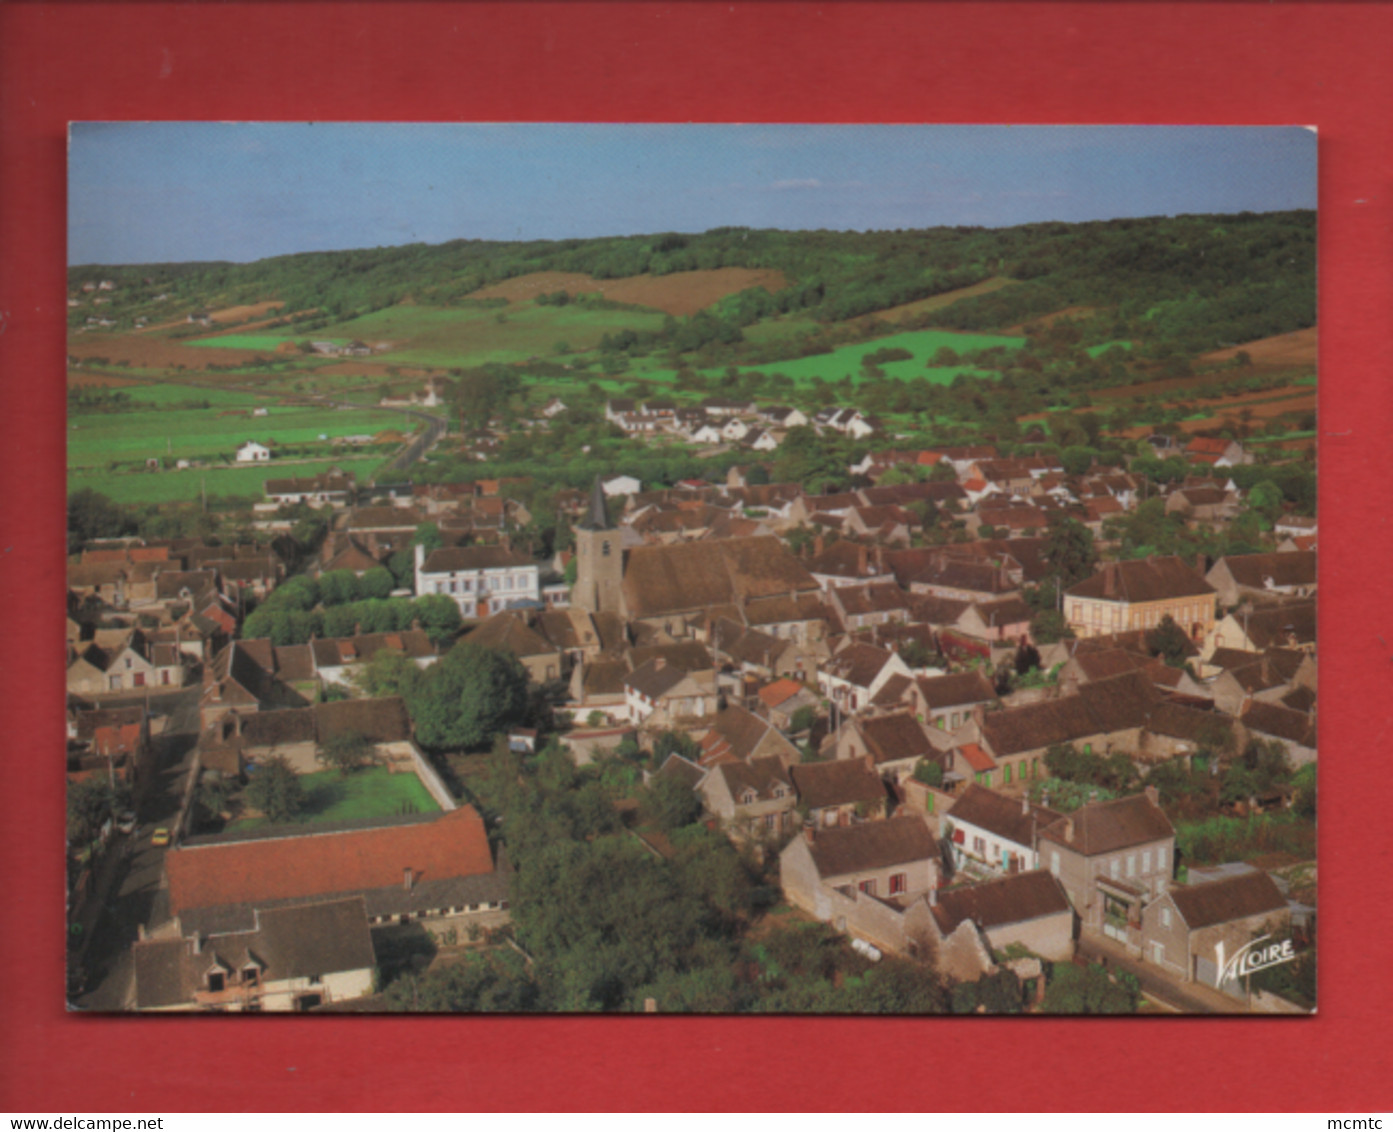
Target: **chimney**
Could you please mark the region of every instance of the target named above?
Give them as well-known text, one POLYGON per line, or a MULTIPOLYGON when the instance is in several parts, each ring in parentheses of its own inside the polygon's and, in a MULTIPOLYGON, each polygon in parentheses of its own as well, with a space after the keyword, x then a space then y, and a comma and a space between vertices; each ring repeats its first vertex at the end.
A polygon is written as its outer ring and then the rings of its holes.
POLYGON ((192 954, 197 955, 202 954, 202 941, 200 932, 196 932, 191 936, 192 954))
POLYGON ((857 569, 858 575, 864 577, 867 573, 868 559, 866 546, 860 544, 857 548, 857 569))
POLYGON ((937 891, 936 887, 931 887, 927 894, 928 903, 930 907, 937 907, 937 891))
POLYGON ((654 659, 654 671, 660 671, 664 669, 666 665, 666 660, 664 657, 660 656, 654 659))
POLYGON ((1113 563, 1104 567, 1103 590, 1104 597, 1111 598, 1117 596, 1118 568, 1117 564, 1113 563))
POLYGON ((1095 803, 1098 799, 1098 790, 1095 788, 1089 790, 1089 798, 1088 796, 1089 803, 1095 803))
POLYGON ((813 548, 815 556, 821 556, 824 551, 825 545, 824 537, 822 533, 818 533, 814 539, 813 548))
POLYGON ((1159 807, 1159 793, 1156 787, 1152 785, 1148 785, 1144 790, 1144 795, 1152 806, 1159 807))
POLYGON ((1204 553, 1201 552, 1196 554, 1195 565, 1197 573, 1203 578, 1207 572, 1207 559, 1204 553))
POLYGON ((1066 842, 1072 842, 1074 837, 1075 827, 1074 821, 1072 817, 1068 817, 1065 821, 1064 828, 1064 838, 1066 842))
POLYGON ((813 825, 804 826, 804 834, 806 842, 810 845, 814 844, 816 839, 816 831, 813 825))
POLYGON ((403 887, 405 891, 412 891, 414 887, 414 873, 412 867, 404 867, 404 874, 403 887))
POLYGON ((1030 806, 1028 794, 1022 794, 1021 804, 1022 814, 1027 816, 1030 812, 1030 806))

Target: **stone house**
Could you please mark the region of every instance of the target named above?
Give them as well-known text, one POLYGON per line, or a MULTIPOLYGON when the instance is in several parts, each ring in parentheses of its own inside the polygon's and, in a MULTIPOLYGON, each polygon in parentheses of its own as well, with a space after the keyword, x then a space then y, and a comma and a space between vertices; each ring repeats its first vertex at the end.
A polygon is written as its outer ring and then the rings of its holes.
POLYGON ((1215 625, 1215 590, 1202 573, 1178 557, 1140 559, 1106 564, 1100 571, 1069 588, 1063 597, 1063 612, 1067 625, 1081 638, 1157 627, 1167 615, 1194 641, 1203 641, 1215 625))
POLYGON ((194 931, 186 935, 176 919, 177 934, 168 938, 140 940, 133 949, 136 1009, 146 1011, 273 1012, 305 1011, 370 995, 374 990, 376 960, 363 896, 251 910, 251 925, 228 930, 194 931))
POLYGON ((946 960, 956 949, 950 942, 954 934, 968 929, 980 934, 989 953, 999 953, 1013 946, 1024 947, 1038 957, 1056 962, 1069 962, 1074 952, 1074 912, 1058 879, 1045 870, 1034 870, 974 884, 940 890, 931 895, 930 904, 939 938, 938 954, 946 960))
POLYGON ((912 775, 921 758, 936 762, 952 742, 921 724, 908 711, 888 714, 855 718, 842 728, 835 745, 835 758, 861 760, 869 757, 882 779, 896 784, 912 775))
POLYGON ((1061 882, 1085 930, 1101 933, 1134 949, 1140 948, 1142 909, 1169 888, 1175 867, 1175 832, 1161 808, 1156 790, 1149 786, 1144 793, 1114 800, 1089 803, 1039 832, 1038 850, 1042 864, 1061 882))
POLYGON ((1172 887, 1142 910, 1142 959, 1186 981, 1200 983, 1243 998, 1245 992, 1241 979, 1224 977, 1224 967, 1255 939, 1266 934, 1278 945, 1289 939, 1290 917, 1289 903, 1267 872, 1251 868, 1239 874, 1205 882, 1172 887))
POLYGON ((1290 552, 1224 556, 1219 558, 1206 574, 1206 579, 1215 589, 1222 604, 1230 608, 1249 598, 1306 597, 1314 595, 1317 589, 1317 553, 1311 550, 1290 552))
POLYGON ((720 762, 711 768, 696 787, 707 809, 719 819, 728 836, 737 842, 755 841, 776 838, 796 823, 796 794, 786 766, 778 756, 765 756, 746 761, 733 759, 720 762))
POLYGON ((806 822, 818 828, 849 825, 858 820, 873 820, 885 816, 888 805, 887 785, 877 772, 873 760, 868 756, 862 759, 841 759, 828 762, 797 764, 789 767, 789 775, 794 787, 798 803, 807 813, 806 822))

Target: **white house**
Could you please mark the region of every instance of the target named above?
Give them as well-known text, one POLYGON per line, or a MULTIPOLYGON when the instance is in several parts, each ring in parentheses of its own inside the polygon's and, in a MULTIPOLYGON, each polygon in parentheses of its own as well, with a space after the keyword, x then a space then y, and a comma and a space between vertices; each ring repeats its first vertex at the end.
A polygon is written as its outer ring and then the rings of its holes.
POLYGON ((631 496, 637 494, 641 489, 641 482, 633 476, 621 475, 602 482, 603 493, 608 497, 623 496, 631 496))
POLYGON ((721 434, 724 439, 732 441, 738 441, 743 439, 749 431, 749 425, 737 418, 731 418, 722 426, 721 434))
POLYGON ((271 460, 271 449, 254 441, 248 441, 239 447, 236 452, 236 462, 262 462, 271 460))
POLYGON ((415 550, 415 591, 417 595, 440 594, 451 596, 465 617, 488 616, 518 603, 540 601, 539 570, 537 562, 499 546, 479 546, 437 549, 428 553, 418 544, 415 550))

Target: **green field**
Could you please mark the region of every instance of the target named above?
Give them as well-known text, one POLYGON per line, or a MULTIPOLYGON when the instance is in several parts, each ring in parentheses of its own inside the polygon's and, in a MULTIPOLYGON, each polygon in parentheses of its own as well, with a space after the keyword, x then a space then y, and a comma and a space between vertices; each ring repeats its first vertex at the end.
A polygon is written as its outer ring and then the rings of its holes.
POLYGON ((566 342, 571 352, 596 348, 604 334, 626 329, 655 331, 661 329, 665 316, 657 312, 591 310, 577 304, 560 307, 515 304, 504 310, 472 308, 434 308, 398 305, 328 328, 334 336, 360 339, 370 343, 391 342, 394 348, 374 355, 372 360, 392 364, 456 367, 524 361, 534 356, 555 358, 558 343, 566 342))
MULTIPOLYGON (((305 793, 306 803, 300 819, 309 822, 333 822, 410 813, 437 813, 441 808, 415 774, 391 773, 384 767, 371 767, 345 776, 333 770, 303 775, 299 779, 305 793)), ((227 830, 246 831, 266 824, 264 818, 238 820, 229 824, 227 830)))
POLYGON ((322 435, 332 438, 358 434, 371 434, 388 428, 409 433, 418 423, 391 410, 345 410, 316 406, 268 406, 267 416, 223 416, 218 408, 156 410, 113 413, 81 413, 69 417, 68 440, 68 467, 76 471, 104 467, 111 462, 143 461, 147 458, 231 460, 238 446, 250 439, 282 446, 316 444, 322 435))
POLYGON ((336 339, 321 338, 316 335, 260 334, 229 334, 187 341, 187 345, 204 347, 272 351, 286 341, 297 341, 309 337, 317 341, 334 341, 340 344, 346 344, 336 339))
MULTIPOLYGON (((837 381, 848 375, 857 380, 862 371, 862 357, 883 348, 906 349, 913 355, 912 359, 883 363, 880 368, 889 376, 900 379, 925 377, 936 384, 948 384, 961 373, 981 374, 970 366, 927 367, 926 363, 940 348, 947 347, 958 353, 995 347, 1018 349, 1027 341, 1021 337, 981 334, 966 334, 935 330, 925 330, 902 333, 844 346, 830 353, 768 363, 757 367, 742 367, 743 372, 782 373, 800 384, 809 383, 816 377, 828 382, 837 381)), ((708 371, 708 376, 719 376, 719 371, 708 371)))
POLYGON ((214 407, 268 407, 267 396, 235 390, 230 390, 164 383, 123 387, 119 391, 129 396, 131 400, 154 405, 164 405, 195 401, 206 401, 214 407))
POLYGON ((278 477, 318 475, 333 466, 353 472, 360 483, 366 482, 387 459, 379 454, 366 457, 346 457, 329 460, 263 464, 258 466, 202 468, 114 473, 102 471, 69 471, 67 489, 69 493, 88 488, 101 492, 117 503, 133 505, 193 502, 199 499, 205 485, 209 497, 261 498, 265 480, 278 477))

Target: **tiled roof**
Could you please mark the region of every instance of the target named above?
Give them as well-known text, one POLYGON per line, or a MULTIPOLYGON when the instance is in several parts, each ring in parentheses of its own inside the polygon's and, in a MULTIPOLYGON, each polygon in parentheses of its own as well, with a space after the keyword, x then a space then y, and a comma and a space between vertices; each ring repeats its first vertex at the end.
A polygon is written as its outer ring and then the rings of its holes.
POLYGON ((1035 870, 967 886, 942 890, 936 893, 935 918, 944 934, 950 933, 965 920, 970 920, 983 930, 1069 912, 1072 907, 1059 881, 1046 870, 1035 870))
POLYGON ((1253 643, 1262 649, 1292 644, 1313 644, 1316 639, 1316 603, 1311 600, 1288 602, 1254 609, 1250 614, 1238 613, 1231 615, 1253 643))
POLYGON ((1242 724, 1250 730, 1308 748, 1315 748, 1317 739, 1316 717, 1312 714, 1292 709, 1281 704, 1253 700, 1246 705, 1240 717, 1242 724))
POLYGON ((965 743, 959 749, 968 763, 970 768, 976 773, 986 772, 996 768, 997 764, 993 758, 981 747, 975 743, 965 743))
POLYGON ((993 701, 997 698, 993 684, 980 670, 934 677, 917 677, 915 683, 929 708, 935 710, 993 701))
POLYGON ((713 772, 721 775, 733 799, 739 804, 745 791, 753 791, 758 801, 766 801, 778 796, 777 791, 781 788, 792 798, 792 784, 781 760, 776 757, 760 757, 745 761, 733 760, 719 764, 713 772))
POLYGON ((858 719, 855 724, 877 765, 887 762, 913 758, 931 757, 937 753, 923 726, 909 713, 904 712, 858 719))
POLYGON ((1090 803, 1040 832, 1040 837, 1068 847, 1085 856, 1092 856, 1174 837, 1174 829, 1160 808, 1145 793, 1118 799, 1090 803))
POLYGON ((927 825, 916 817, 898 817, 882 821, 869 821, 850 826, 816 831, 809 847, 819 874, 824 880, 870 870, 925 860, 938 860, 938 845, 927 825))
POLYGON ((1151 679, 1140 670, 1082 684, 1077 693, 1097 723, 1093 731, 1105 733, 1143 727, 1148 711, 1161 698, 1151 679))
POLYGON ((1065 591, 1071 596, 1131 603, 1144 603, 1178 598, 1211 596, 1217 591, 1184 559, 1172 557, 1131 560, 1107 564, 1104 568, 1065 591))
POLYGON ((530 558, 498 546, 473 546, 457 548, 443 548, 432 551, 426 557, 422 567, 422 573, 444 573, 528 567, 535 564, 530 558))
POLYGON ((819 763, 795 764, 788 769, 800 802, 814 809, 828 806, 880 801, 886 797, 885 784, 876 772, 861 759, 840 759, 819 763))
POLYGON ((1285 911, 1288 906, 1287 900, 1270 876, 1262 870, 1254 870, 1237 876, 1204 883, 1171 887, 1169 895, 1190 931, 1255 916, 1285 911))
POLYGON ((483 820, 467 805, 427 821, 339 833, 313 833, 238 842, 178 847, 165 855, 171 913, 178 914, 185 909, 251 903, 267 900, 348 894, 393 886, 404 887, 408 868, 413 883, 489 873, 494 869, 483 820))
POLYGON ((628 551, 623 583, 624 596, 631 616, 638 618, 655 617, 691 610, 702 610, 714 605, 817 589, 817 583, 776 536, 759 536, 636 548, 628 551))
POLYGON ((1034 849, 1037 831, 1063 817, 1060 813, 1039 805, 1024 805, 1021 799, 1012 798, 973 783, 953 803, 946 815, 955 821, 968 823, 1018 844, 1034 849))
POLYGON ((1079 696, 1070 696, 987 713, 980 724, 984 741, 998 758, 1026 751, 1044 748, 1054 744, 1072 742, 1099 732, 1098 722, 1079 696))
POLYGON ((1230 574, 1238 585, 1254 589, 1265 589, 1269 579, 1274 586, 1314 586, 1317 581, 1317 555, 1315 551, 1296 551, 1292 552, 1225 556, 1216 563, 1215 569, 1222 565, 1227 567, 1230 574))
POLYGON ((796 695, 804 689, 804 685, 799 682, 789 678, 781 678, 761 688, 758 693, 760 699, 769 708, 774 708, 796 695))
POLYGON ((854 643, 842 649, 825 664, 823 670, 828 674, 847 681, 857 687, 869 687, 893 656, 892 652, 862 643, 854 643))

